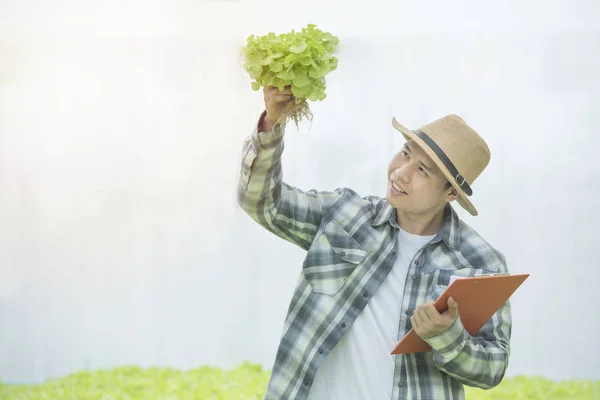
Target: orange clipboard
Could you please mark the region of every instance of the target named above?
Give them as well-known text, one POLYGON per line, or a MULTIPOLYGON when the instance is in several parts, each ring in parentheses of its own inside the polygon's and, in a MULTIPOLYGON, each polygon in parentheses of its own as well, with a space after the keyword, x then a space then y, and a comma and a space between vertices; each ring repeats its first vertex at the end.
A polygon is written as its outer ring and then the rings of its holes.
MULTIPOLYGON (((483 326, 500 308, 529 276, 529 274, 495 274, 491 275, 484 275, 455 279, 433 305, 441 313, 447 309, 447 299, 452 296, 459 305, 459 316, 465 328, 472 336, 476 335, 483 326)), ((391 355, 427 352, 432 348, 411 329, 398 343, 392 351, 391 355)))

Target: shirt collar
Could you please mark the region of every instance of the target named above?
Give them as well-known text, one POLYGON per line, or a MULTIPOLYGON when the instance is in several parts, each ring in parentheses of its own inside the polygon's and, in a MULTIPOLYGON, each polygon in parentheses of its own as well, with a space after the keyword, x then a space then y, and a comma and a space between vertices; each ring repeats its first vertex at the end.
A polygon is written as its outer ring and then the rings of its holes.
MULTIPOLYGON (((456 212, 449 202, 445 208, 445 215, 441 230, 437 234, 431 243, 435 243, 442 241, 448 246, 454 250, 458 250, 460 243, 460 220, 456 212)), ((387 222, 395 228, 399 228, 396 221, 396 209, 386 201, 383 201, 381 206, 375 212, 375 216, 372 223, 372 226, 379 226, 387 222)))

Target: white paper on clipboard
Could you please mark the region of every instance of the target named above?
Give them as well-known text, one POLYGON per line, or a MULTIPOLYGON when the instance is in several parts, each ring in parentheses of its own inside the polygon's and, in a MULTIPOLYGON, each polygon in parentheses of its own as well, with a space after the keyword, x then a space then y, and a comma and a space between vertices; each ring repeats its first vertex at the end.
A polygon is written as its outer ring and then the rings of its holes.
MULTIPOLYGON (((506 275, 510 275, 507 273, 492 273, 490 274, 483 274, 472 276, 475 277, 482 277, 491 276, 506 275)), ((450 277, 450 278, 448 286, 450 286, 455 280, 460 279, 466 279, 470 277, 453 276, 450 277)))

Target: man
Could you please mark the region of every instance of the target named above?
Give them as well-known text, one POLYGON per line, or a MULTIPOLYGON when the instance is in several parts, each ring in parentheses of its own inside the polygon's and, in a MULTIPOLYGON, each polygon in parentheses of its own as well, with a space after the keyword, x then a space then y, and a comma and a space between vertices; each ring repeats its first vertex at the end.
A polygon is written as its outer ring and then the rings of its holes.
POLYGON ((281 122, 283 109, 293 98, 289 89, 264 88, 265 109, 252 135, 245 141, 238 193, 238 203, 254 220, 276 235, 304 249, 307 253, 288 312, 265 399, 369 400, 430 399, 464 399, 464 385, 491 389, 504 378, 509 358, 511 323, 510 304, 506 302, 475 336, 468 334, 458 316, 460 305, 449 298, 448 310, 440 314, 432 305, 449 284, 452 276, 465 277, 488 273, 507 273, 505 258, 458 217, 450 203, 456 201, 474 216, 478 212, 469 199, 472 184, 489 163, 490 153, 485 141, 460 117, 450 114, 412 132, 393 119, 393 125, 408 141, 389 164, 386 199, 374 196, 362 197, 347 187, 329 192, 312 190, 305 192, 282 182, 281 160, 285 124, 281 122), (393 347, 411 328, 432 347, 431 352, 391 356, 393 347))

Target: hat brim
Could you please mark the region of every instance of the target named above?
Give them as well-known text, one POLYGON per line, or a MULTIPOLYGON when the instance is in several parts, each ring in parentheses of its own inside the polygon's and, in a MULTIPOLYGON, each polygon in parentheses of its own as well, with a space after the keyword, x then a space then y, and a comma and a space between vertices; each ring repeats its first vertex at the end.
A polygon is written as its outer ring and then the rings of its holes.
POLYGON ((407 128, 398 122, 394 116, 392 123, 393 127, 402 133, 407 140, 411 140, 418 144, 433 161, 451 184, 456 189, 459 196, 457 199, 458 203, 473 216, 478 216, 478 211, 469 199, 467 194, 463 190, 456 182, 455 178, 450 173, 443 163, 431 148, 418 136, 411 130, 407 128))

